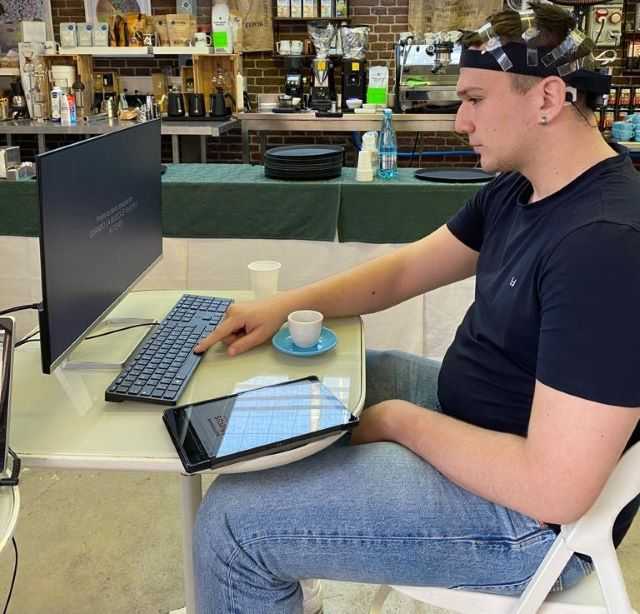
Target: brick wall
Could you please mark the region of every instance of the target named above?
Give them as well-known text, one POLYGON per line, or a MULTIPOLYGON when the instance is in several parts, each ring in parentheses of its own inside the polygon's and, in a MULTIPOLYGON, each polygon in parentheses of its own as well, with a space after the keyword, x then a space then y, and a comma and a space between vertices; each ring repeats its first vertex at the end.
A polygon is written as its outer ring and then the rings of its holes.
MULTIPOLYGON (((394 75, 393 46, 398 34, 408 29, 408 0, 348 0, 350 23, 354 25, 368 25, 370 29, 368 60, 377 64, 386 62, 390 69, 390 75, 394 75)), ((279 93, 285 76, 283 63, 270 52, 244 54, 243 61, 248 91, 254 102, 258 93, 279 93)), ((321 134, 317 133, 275 133, 268 136, 267 147, 290 143, 330 143, 341 144, 346 147, 348 163, 353 164, 355 160, 355 152, 350 135, 338 133, 321 134)), ((159 59, 96 59, 95 65, 99 70, 115 69, 125 76, 145 76, 168 65, 177 71, 176 59, 159 59)), ((222 162, 241 162, 240 130, 236 130, 222 137, 208 140, 208 160, 222 162)), ((60 21, 84 21, 84 0, 51 0, 54 25, 57 34, 60 21)), ((452 133, 423 133, 421 137, 421 150, 455 150, 468 147, 465 139, 452 133)), ((283 24, 278 24, 280 38, 296 38, 307 37, 305 24, 283 24)), ((477 158, 448 157, 423 159, 421 165, 436 164, 476 164, 477 158)), ((204 27, 210 26, 211 0, 198 0, 198 25, 204 27)), ((175 13, 175 0, 152 0, 153 14, 175 13)), ((416 135, 399 135, 399 147, 401 151, 413 151, 416 141, 416 135)), ((617 84, 640 86, 640 75, 632 77, 617 76, 613 81, 617 84)), ((171 154, 170 144, 165 137, 163 141, 163 159, 169 161, 171 154)), ((258 143, 255 134, 252 138, 252 160, 258 161, 258 143)), ((419 160, 402 160, 400 164, 418 166, 419 160)))
MULTIPOLYGON (((408 29, 408 0, 349 0, 349 14, 352 24, 368 25, 370 29, 368 61, 378 63, 387 62, 393 75, 393 45, 398 33, 408 29)), ((285 75, 283 63, 270 52, 249 53, 243 56, 244 72, 247 78, 247 89, 254 103, 258 93, 280 93, 285 75)), ((341 133, 279 133, 268 135, 267 147, 291 143, 330 143, 344 145, 347 151, 347 164, 355 164, 356 155, 350 135, 341 133)), ((144 76, 167 65, 177 71, 177 60, 165 59, 95 59, 95 68, 101 70, 118 70, 122 76, 144 76)), ((208 160, 222 162, 241 162, 241 142, 240 131, 236 130, 217 139, 208 139, 208 160)), ((51 0, 54 26, 57 35, 61 21, 84 21, 84 0, 51 0)), ((422 146, 429 149, 458 149, 466 144, 455 135, 448 133, 430 133, 422 135, 422 146)), ((279 24, 279 38, 306 37, 306 26, 302 24, 279 24)), ((198 26, 206 27, 210 25, 211 0, 198 0, 198 26)), ((175 0, 152 0, 153 14, 175 13, 175 0)), ((405 136, 401 135, 399 139, 399 149, 413 151, 415 135, 405 136)), ((447 164, 476 163, 475 158, 465 158, 448 156, 447 164)), ((168 139, 163 139, 163 159, 170 161, 171 151, 168 139)), ((252 160, 258 161, 258 139, 252 135, 252 160)), ((443 159, 437 159, 432 163, 441 164, 443 159)), ((410 164, 410 160, 402 160, 401 164, 410 164)))

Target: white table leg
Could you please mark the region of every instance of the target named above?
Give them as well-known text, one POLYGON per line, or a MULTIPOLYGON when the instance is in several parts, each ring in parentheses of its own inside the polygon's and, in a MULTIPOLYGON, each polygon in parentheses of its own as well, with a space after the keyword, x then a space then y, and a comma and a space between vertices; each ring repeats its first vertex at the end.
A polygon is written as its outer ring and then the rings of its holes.
POLYGON ((192 548, 193 540, 193 531, 197 512, 202 499, 202 480, 200 475, 180 475, 181 493, 183 536, 183 552, 184 584, 186 603, 186 608, 172 612, 171 614, 196 614, 193 554, 192 548))

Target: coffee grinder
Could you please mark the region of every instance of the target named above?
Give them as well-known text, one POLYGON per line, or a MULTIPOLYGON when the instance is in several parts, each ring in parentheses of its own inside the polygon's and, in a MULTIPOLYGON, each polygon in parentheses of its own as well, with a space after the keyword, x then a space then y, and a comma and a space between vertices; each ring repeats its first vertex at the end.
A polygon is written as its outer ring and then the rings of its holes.
POLYGON ((369 27, 365 26, 351 27, 341 26, 341 35, 343 52, 342 71, 342 111, 351 111, 347 105, 347 99, 359 99, 363 104, 366 98, 367 80, 367 69, 366 54, 368 46, 369 27))
POLYGON ((303 84, 303 58, 299 57, 284 57, 286 73, 284 88, 284 93, 289 96, 302 99, 304 91, 303 84))
POLYGON ((331 44, 337 33, 335 26, 329 22, 309 22, 308 27, 308 32, 316 50, 316 56, 312 62, 312 74, 313 84, 311 90, 311 108, 320 111, 326 112, 330 111, 332 103, 335 99, 335 87, 333 66, 328 56, 331 44))

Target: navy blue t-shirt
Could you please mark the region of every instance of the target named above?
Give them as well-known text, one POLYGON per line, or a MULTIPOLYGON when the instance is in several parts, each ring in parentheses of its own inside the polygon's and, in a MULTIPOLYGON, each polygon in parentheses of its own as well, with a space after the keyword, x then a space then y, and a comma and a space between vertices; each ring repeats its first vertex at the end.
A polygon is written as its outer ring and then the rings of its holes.
MULTIPOLYGON (((592 401, 634 408, 640 407, 640 378, 637 371, 640 354, 640 177, 625 152, 597 164, 557 192, 531 204, 532 186, 520 173, 504 173, 482 189, 448 223, 448 228, 460 241, 478 252, 475 298, 442 362, 437 394, 445 414, 491 430, 526 436, 536 379, 555 389, 592 401)), ((623 538, 638 507, 638 499, 622 512, 613 531, 616 544, 623 538)), ((640 424, 633 434, 627 447, 640 440, 640 424)))

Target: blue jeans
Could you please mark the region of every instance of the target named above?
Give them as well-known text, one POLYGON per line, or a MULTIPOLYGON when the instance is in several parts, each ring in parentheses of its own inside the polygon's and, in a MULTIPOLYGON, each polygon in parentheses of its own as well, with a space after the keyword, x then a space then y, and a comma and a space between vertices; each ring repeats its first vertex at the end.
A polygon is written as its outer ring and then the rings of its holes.
MULTIPOLYGON (((302 611, 302 596, 298 579, 318 578, 384 584, 423 585, 459 588, 504 594, 520 594, 557 536, 552 530, 529 517, 483 499, 455 485, 424 460, 399 444, 383 442, 351 447, 344 439, 322 452, 290 465, 259 472, 222 476, 213 483, 200 508, 194 536, 194 550, 198 612, 222 614, 296 614, 302 611)), ((388 399, 403 399, 431 409, 439 409, 436 384, 440 363, 398 352, 368 352, 366 406, 388 399)), ((589 564, 573 556, 557 584, 557 590, 571 586, 592 570, 589 564)))

